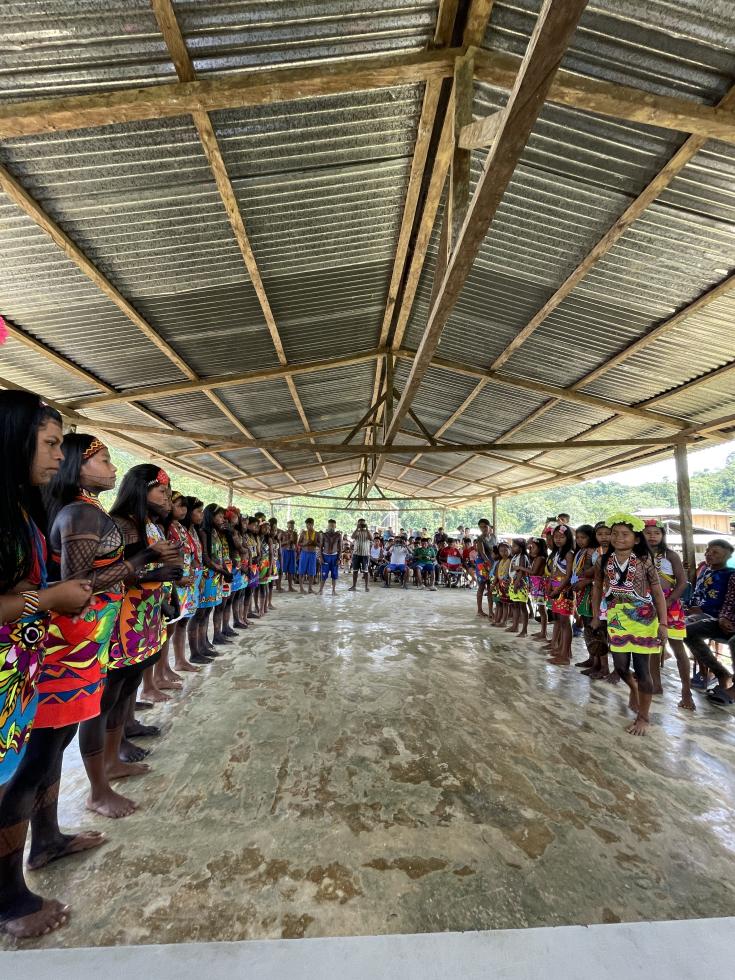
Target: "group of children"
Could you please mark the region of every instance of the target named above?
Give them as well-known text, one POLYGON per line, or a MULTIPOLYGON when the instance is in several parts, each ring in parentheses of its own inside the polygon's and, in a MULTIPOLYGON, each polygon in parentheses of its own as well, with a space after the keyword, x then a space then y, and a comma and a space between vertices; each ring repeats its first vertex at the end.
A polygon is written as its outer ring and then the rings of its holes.
MULTIPOLYGON (((680 708, 695 710, 691 685, 707 689, 710 670, 720 683, 707 695, 714 704, 735 704, 731 691, 732 676, 708 650, 700 635, 728 643, 735 658, 735 622, 718 614, 727 601, 725 586, 720 583, 720 606, 715 608, 712 589, 707 583, 715 573, 726 579, 724 564, 734 548, 724 538, 711 541, 703 564, 697 569, 694 593, 680 557, 667 545, 664 524, 621 512, 593 526, 585 523, 572 531, 567 514, 559 514, 556 523, 546 527, 542 536, 497 543, 487 521, 480 522, 480 536, 476 539, 477 612, 493 626, 526 638, 531 617, 539 622, 539 631, 531 638, 541 644, 551 666, 571 665, 573 635, 582 636, 589 656, 577 665, 586 676, 615 684, 623 680, 630 690, 629 706, 636 716, 627 732, 642 736, 648 728, 652 695, 662 693, 661 669, 670 649, 676 659, 682 690, 680 708), (693 679, 687 644, 692 652, 696 669, 693 679)), ((735 576, 729 586, 735 606, 735 576)))

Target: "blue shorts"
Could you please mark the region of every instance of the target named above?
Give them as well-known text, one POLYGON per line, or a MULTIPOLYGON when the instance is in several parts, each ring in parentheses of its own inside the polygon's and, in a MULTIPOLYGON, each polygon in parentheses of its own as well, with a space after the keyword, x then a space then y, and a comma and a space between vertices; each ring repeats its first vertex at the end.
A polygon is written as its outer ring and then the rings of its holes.
POLYGON ((389 572, 400 572, 402 573, 406 571, 406 564, 394 564, 392 563, 387 566, 389 572))
POLYGON ((317 557, 315 552, 302 551, 299 558, 298 574, 310 577, 316 577, 317 557))
POLYGON ((295 549, 282 549, 281 554, 282 570, 284 574, 296 574, 296 554, 295 549))
POLYGON ((328 554, 323 556, 322 562, 321 573, 322 579, 325 580, 330 576, 334 580, 338 579, 339 565, 339 555, 335 554, 332 555, 328 554))
POLYGON ((422 561, 416 563, 416 567, 422 570, 433 570, 434 566, 434 561, 422 561))

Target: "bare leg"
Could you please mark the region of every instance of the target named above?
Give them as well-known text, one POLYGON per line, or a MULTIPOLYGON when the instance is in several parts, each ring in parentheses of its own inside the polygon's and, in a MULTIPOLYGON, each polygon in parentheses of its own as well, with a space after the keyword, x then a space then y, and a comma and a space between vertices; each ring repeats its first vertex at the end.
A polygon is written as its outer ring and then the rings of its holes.
POLYGON ((696 707, 691 691, 690 663, 686 648, 682 640, 670 640, 669 642, 676 658, 678 671, 681 681, 682 692, 680 701, 678 706, 686 710, 695 711, 696 707))
POLYGON ((482 608, 483 604, 483 597, 485 593, 487 585, 486 581, 480 581, 478 587, 476 599, 477 601, 477 616, 487 618, 487 615, 482 608))

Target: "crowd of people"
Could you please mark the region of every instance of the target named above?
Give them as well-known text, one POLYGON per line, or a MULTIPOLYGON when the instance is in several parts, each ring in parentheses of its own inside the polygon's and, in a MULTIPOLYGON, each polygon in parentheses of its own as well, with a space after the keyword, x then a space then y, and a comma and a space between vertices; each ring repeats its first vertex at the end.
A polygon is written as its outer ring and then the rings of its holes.
POLYGON ((42 935, 66 923, 70 910, 62 902, 37 896, 29 887, 22 862, 30 828, 29 870, 98 846, 107 838, 97 830, 65 835, 58 824, 58 800, 64 753, 76 734, 89 785, 87 808, 104 817, 121 820, 135 812, 138 802, 117 790, 119 780, 143 775, 150 769, 138 740, 160 736, 160 730, 135 718, 136 707, 170 699, 186 673, 198 672, 273 609, 274 591, 335 594, 340 570, 351 569, 351 592, 378 582, 385 588, 476 587, 477 614, 494 627, 526 638, 530 622, 539 621, 537 636, 554 667, 571 664, 574 631, 583 637, 589 657, 577 665, 589 678, 627 683, 635 719, 628 731, 645 734, 652 696, 661 690, 661 669, 669 647, 677 660, 682 686, 681 708, 694 709, 691 686, 707 689, 711 675, 717 683, 707 696, 720 705, 734 702, 733 677, 708 644, 727 643, 735 656, 735 575, 728 565, 733 549, 725 539, 711 541, 693 590, 678 555, 667 546, 664 526, 625 513, 573 530, 565 513, 539 537, 499 541, 487 519, 479 520, 479 535, 461 527, 453 538, 443 531, 375 531, 362 519, 351 534, 343 534, 332 519, 321 532, 309 517, 301 531, 261 512, 251 515, 176 492, 166 472, 153 464, 134 465, 122 478, 108 512, 98 495, 115 490, 118 477, 107 447, 92 434, 63 433, 60 415, 36 395, 18 390, 0 392, 0 447, 5 464, 0 476, 0 927, 19 939, 42 935))

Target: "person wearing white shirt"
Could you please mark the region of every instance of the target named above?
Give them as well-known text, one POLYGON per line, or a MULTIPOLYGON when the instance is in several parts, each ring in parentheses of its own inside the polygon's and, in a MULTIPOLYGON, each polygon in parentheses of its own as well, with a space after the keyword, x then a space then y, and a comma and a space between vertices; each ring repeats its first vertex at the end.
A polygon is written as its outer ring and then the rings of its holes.
POLYGON ((408 588, 406 579, 408 550, 405 538, 398 538, 392 547, 388 554, 388 563, 383 572, 384 582, 384 588, 390 588, 391 576, 394 572, 400 575, 401 584, 404 589, 408 588))

